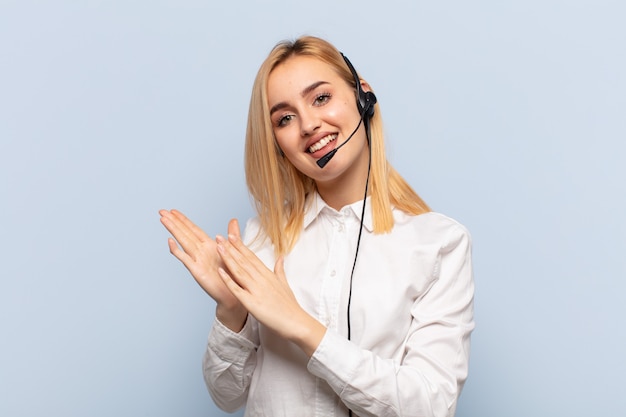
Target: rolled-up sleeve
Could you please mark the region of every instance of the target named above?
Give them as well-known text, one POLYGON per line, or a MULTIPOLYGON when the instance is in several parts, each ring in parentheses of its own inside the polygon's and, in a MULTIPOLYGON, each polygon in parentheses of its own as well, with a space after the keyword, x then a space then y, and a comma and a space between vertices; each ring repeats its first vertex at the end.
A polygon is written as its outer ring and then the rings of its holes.
POLYGON ((232 412, 245 405, 250 383, 256 364, 256 351, 258 346, 257 325, 253 318, 249 317, 240 333, 234 333, 216 319, 209 335, 207 347, 203 360, 203 375, 210 394, 217 405, 225 411, 232 412))

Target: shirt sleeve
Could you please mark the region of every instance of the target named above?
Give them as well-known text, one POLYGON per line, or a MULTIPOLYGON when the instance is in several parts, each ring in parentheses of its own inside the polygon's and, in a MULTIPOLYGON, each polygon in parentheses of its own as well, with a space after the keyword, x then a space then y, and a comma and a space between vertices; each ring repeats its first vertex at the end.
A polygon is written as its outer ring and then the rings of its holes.
POLYGON ((203 375, 209 392, 215 403, 224 411, 233 412, 245 405, 251 380, 256 364, 256 351, 258 346, 257 325, 253 318, 249 316, 242 330, 238 333, 233 332, 216 319, 209 335, 207 347, 203 360, 203 375))
POLYGON ((469 234, 462 226, 457 224, 447 234, 439 248, 433 274, 433 284, 411 307, 411 324, 406 339, 404 355, 401 361, 382 358, 370 351, 362 349, 336 332, 328 331, 308 363, 308 368, 311 373, 326 380, 347 406, 360 416, 391 416, 450 417, 454 415, 458 398, 468 372, 470 334, 474 327, 473 316, 473 298, 474 290, 471 257, 471 240, 469 234))

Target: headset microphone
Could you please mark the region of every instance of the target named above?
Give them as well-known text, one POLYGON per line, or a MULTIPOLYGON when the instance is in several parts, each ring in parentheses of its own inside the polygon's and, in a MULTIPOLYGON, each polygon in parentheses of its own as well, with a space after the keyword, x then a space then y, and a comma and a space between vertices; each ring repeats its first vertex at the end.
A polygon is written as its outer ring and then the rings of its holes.
POLYGON ((362 114, 359 123, 355 129, 346 140, 337 147, 332 150, 326 154, 316 161, 317 165, 321 168, 324 168, 327 163, 334 157, 335 153, 349 141, 354 135, 359 128, 364 119, 362 114))
POLYGON ((324 168, 329 161, 334 157, 335 153, 351 139, 360 127, 361 123, 365 124, 366 133, 369 141, 369 122, 374 113, 374 106, 377 101, 376 96, 371 92, 364 92, 361 87, 360 80, 356 71, 351 63, 346 56, 341 53, 343 58, 351 72, 355 80, 357 95, 357 105, 360 115, 360 120, 358 125, 347 139, 337 147, 326 154, 316 161, 317 165, 321 168, 324 168))

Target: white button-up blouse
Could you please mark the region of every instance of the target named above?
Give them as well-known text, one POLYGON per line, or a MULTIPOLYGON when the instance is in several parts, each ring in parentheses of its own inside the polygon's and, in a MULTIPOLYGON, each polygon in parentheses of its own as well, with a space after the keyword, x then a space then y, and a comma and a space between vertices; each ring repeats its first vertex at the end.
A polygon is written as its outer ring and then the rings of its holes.
MULTIPOLYGON (((250 316, 241 332, 236 334, 216 320, 211 331, 203 363, 203 373, 210 393, 217 405, 228 412, 246 405, 246 416, 292 417, 297 416, 346 416, 350 407, 357 416, 453 416, 458 398, 468 372, 470 334, 473 329, 473 283, 470 236, 462 225, 443 215, 431 212, 416 216, 393 210, 395 224, 391 233, 374 235, 369 201, 354 275, 350 309, 351 340, 347 340, 349 284, 360 224, 362 201, 335 211, 316 194, 309 199, 302 233, 295 247, 285 258, 286 275, 293 292, 303 308, 327 327, 325 336, 310 360, 296 345, 277 336, 250 316)), ((273 269, 275 260, 273 248, 267 239, 257 238, 260 223, 253 218, 247 224, 244 239, 269 268, 273 269)))

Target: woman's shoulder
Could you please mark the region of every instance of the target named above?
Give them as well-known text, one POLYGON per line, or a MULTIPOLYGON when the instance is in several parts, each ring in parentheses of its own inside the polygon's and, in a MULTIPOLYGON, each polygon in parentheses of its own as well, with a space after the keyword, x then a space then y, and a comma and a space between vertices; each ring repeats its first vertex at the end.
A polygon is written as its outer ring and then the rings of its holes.
POLYGON ((398 210, 394 210, 394 229, 417 235, 427 239, 433 239, 445 244, 442 240, 445 241, 456 240, 465 238, 470 239, 470 234, 467 228, 457 220, 442 213, 432 211, 417 215, 411 214, 398 210))

